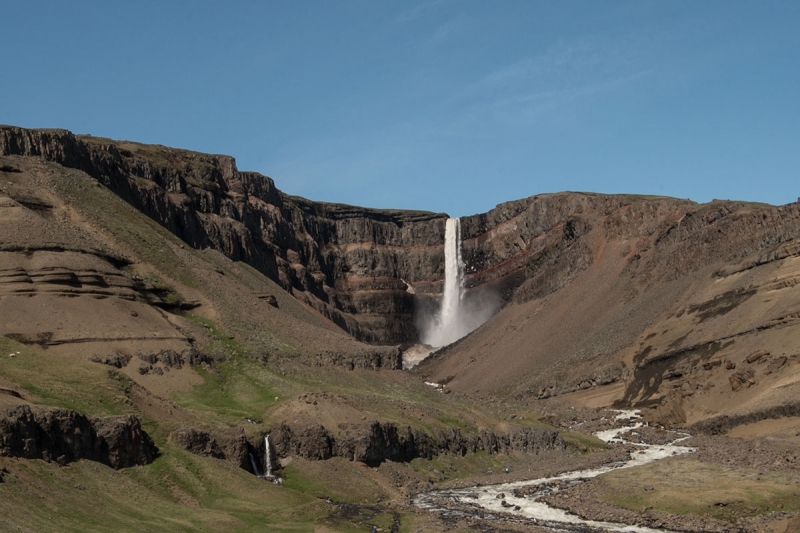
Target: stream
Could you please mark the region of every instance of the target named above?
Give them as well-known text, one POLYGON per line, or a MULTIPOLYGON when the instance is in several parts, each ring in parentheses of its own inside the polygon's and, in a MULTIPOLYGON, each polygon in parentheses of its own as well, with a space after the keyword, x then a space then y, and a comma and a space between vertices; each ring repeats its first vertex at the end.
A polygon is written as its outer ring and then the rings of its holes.
POLYGON ((629 421, 626 426, 597 432, 593 435, 608 443, 630 444, 636 447, 627 461, 610 463, 597 468, 568 472, 555 476, 531 480, 463 488, 431 491, 419 494, 412 500, 417 507, 451 517, 468 516, 496 519, 502 516, 527 520, 540 526, 562 531, 581 533, 594 530, 618 532, 645 533, 675 533, 666 529, 657 529, 620 523, 586 520, 568 512, 538 501, 542 496, 558 490, 558 485, 573 485, 614 470, 638 466, 669 457, 694 452, 694 448, 677 445, 682 441, 688 439, 690 435, 673 432, 675 439, 667 444, 655 445, 628 442, 619 435, 644 426, 638 411, 618 411, 614 421, 629 421), (525 489, 527 495, 519 497, 513 493, 519 489, 525 489))

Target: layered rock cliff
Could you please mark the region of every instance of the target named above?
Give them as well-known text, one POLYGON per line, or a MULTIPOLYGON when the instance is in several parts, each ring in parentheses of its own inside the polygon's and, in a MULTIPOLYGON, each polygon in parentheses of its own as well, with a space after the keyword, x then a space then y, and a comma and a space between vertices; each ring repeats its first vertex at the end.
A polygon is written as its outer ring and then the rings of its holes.
POLYGON ((437 431, 433 437, 423 430, 411 427, 399 428, 393 423, 382 423, 375 421, 368 424, 342 424, 338 429, 339 436, 335 436, 323 426, 310 426, 294 429, 285 424, 279 424, 271 429, 270 436, 279 457, 296 456, 314 460, 323 460, 333 457, 341 457, 374 465, 385 461, 406 462, 418 458, 430 459, 440 454, 448 453, 460 456, 481 451, 491 454, 518 452, 533 454, 566 449, 566 444, 559 433, 554 430, 535 428, 524 428, 508 433, 498 433, 485 429, 477 434, 463 434, 459 428, 437 431))
POLYGON ((413 320, 414 298, 404 280, 420 289, 419 294, 436 291, 442 275, 442 246, 445 215, 421 212, 374 210, 342 205, 319 203, 287 195, 278 190, 270 178, 251 172, 239 172, 232 157, 206 154, 74 135, 64 130, 29 130, 5 126, 0 129, 0 154, 41 157, 65 166, 82 170, 195 248, 213 247, 234 260, 247 262, 357 338, 376 343, 396 343, 416 338, 413 320))
MULTIPOLYGON (((497 432, 485 429, 473 434, 465 434, 458 428, 436 431, 433 436, 420 428, 398 427, 395 423, 374 421, 370 423, 340 424, 335 435, 324 426, 312 424, 295 427, 282 423, 276 424, 269 432, 271 451, 277 458, 298 457, 313 460, 326 460, 336 456, 376 466, 384 461, 407 462, 417 458, 430 459, 441 454, 453 454, 458 456, 483 451, 491 455, 518 452, 529 454, 541 454, 567 448, 567 444, 556 430, 522 427, 507 433, 497 432)), ((264 464, 264 447, 260 442, 255 446, 246 441, 242 429, 230 430, 216 437, 206 431, 187 428, 174 432, 170 437, 172 441, 193 453, 231 461, 243 469, 251 471, 250 456, 258 464, 264 464)))
MULTIPOLYGON (((232 259, 247 262, 358 339, 374 343, 416 342, 415 314, 427 312, 442 289, 445 214, 411 211, 378 210, 311 201, 283 194, 267 176, 237 170, 234 158, 71 134, 63 130, 29 130, 13 127, 0 127, 0 154, 39 157, 85 172, 195 248, 213 247, 232 259)), ((556 292, 598 261, 607 245, 624 245, 622 274, 637 278, 633 293, 644 291, 654 282, 675 279, 723 260, 730 262, 793 240, 800 234, 800 213, 796 204, 778 207, 724 201, 701 205, 690 201, 659 197, 563 193, 536 196, 503 204, 485 214, 461 218, 468 305, 498 307, 504 302, 521 303, 556 292)))

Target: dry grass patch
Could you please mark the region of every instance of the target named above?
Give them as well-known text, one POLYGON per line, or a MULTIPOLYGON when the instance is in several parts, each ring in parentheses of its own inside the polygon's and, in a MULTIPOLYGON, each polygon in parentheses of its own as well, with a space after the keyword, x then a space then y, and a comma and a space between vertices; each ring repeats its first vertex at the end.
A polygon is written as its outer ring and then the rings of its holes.
POLYGON ((711 516, 718 519, 732 521, 741 517, 758 515, 774 511, 800 511, 800 473, 793 471, 761 473, 754 469, 728 468, 703 462, 690 458, 673 458, 640 467, 618 470, 596 478, 597 496, 603 501, 636 511, 646 508, 684 515, 711 516))

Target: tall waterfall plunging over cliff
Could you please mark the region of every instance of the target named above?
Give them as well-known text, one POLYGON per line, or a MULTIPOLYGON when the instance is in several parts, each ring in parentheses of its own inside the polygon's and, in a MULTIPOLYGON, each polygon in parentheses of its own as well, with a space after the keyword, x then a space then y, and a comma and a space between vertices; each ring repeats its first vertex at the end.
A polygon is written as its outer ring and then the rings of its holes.
POLYGON ((470 327, 465 324, 462 310, 463 296, 463 266, 461 252, 461 242, 460 219, 456 218, 446 220, 444 249, 445 263, 445 271, 444 286, 440 309, 434 325, 423 337, 423 342, 434 347, 441 347, 456 341, 471 331, 470 327))
POLYGON ((451 218, 445 221, 444 258, 444 280, 442 294, 435 311, 430 304, 429 295, 424 297, 415 310, 415 323, 418 329, 420 343, 403 352, 403 368, 412 368, 438 348, 451 344, 466 336, 491 318, 502 307, 502 301, 493 288, 480 287, 468 293, 465 288, 465 266, 462 255, 461 219, 451 218))

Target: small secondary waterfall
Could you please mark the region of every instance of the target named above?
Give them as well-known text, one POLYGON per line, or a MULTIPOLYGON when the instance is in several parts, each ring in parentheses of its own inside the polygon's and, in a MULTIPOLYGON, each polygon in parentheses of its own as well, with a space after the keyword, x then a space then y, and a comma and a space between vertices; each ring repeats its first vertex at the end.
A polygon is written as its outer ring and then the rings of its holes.
POLYGON ((264 471, 263 475, 259 473, 257 462, 252 453, 249 453, 250 464, 254 475, 260 478, 268 480, 278 485, 282 485, 284 481, 282 477, 278 476, 273 473, 272 454, 269 439, 269 434, 266 434, 264 438, 265 453, 264 464, 264 471))
POLYGON ((249 456, 250 461, 252 470, 254 475, 260 477, 259 471, 254 457, 252 453, 250 453, 249 456))
POLYGON ((267 434, 264 439, 265 443, 265 468, 264 477, 272 477, 272 464, 270 452, 269 434, 267 434))
POLYGON ((422 340, 427 344, 436 347, 441 347, 456 341, 471 331, 470 327, 464 323, 462 310, 463 290, 463 267, 461 251, 461 236, 460 219, 456 218, 446 220, 444 249, 445 261, 445 274, 443 294, 440 310, 434 326, 422 340))

